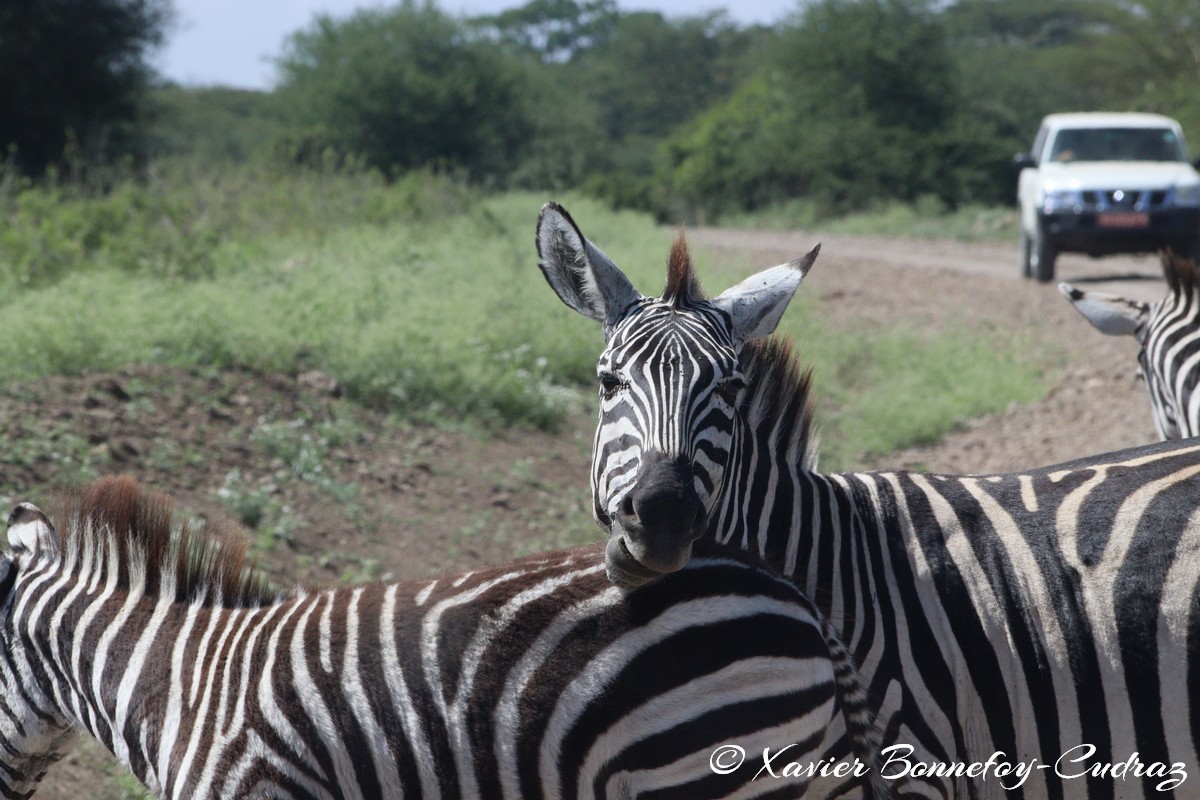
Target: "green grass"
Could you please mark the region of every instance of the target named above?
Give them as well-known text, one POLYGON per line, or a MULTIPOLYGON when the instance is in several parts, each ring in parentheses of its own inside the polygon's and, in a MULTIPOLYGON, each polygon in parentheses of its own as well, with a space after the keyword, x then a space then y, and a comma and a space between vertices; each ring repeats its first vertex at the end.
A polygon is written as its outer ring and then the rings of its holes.
MULTIPOLYGON (((317 367, 336 376, 353 398, 408 414, 553 427, 574 400, 562 387, 590 380, 597 331, 563 324, 565 310, 547 289, 536 266, 532 232, 541 198, 512 195, 486 201, 459 215, 386 226, 350 225, 319 240, 296 234, 259 241, 255 260, 245 265, 219 264, 215 276, 186 280, 107 267, 72 272, 51 285, 8 294, 1 310, 10 334, 0 341, 0 382, 152 362, 209 368, 238 366, 288 373, 317 367)), ((648 219, 608 214, 613 227, 621 226, 621 256, 655 233, 648 219)), ((585 212, 600 211, 594 204, 582 203, 585 212)))
MULTIPOLYGON (((319 368, 338 379, 350 397, 412 419, 451 424, 556 427, 586 394, 602 343, 599 327, 566 309, 546 286, 536 266, 533 230, 543 195, 513 193, 486 198, 427 174, 389 185, 372 175, 308 174, 281 176, 251 171, 224 177, 193 176, 140 187, 127 186, 95 200, 54 189, 31 188, 3 198, 10 217, 26 227, 0 245, 0 283, 8 285, 0 308, 7 334, 0 338, 0 384, 150 362, 210 370, 234 367, 289 373, 319 368), (156 211, 155 198, 188 212, 189 225, 207 232, 187 247, 167 248, 159 261, 139 257, 135 240, 149 230, 171 230, 169 213, 156 211), (27 280, 29 251, 13 245, 33 224, 21 205, 37 206, 48 241, 73 257, 39 280, 27 280), (78 218, 109 220, 113 228, 97 238, 70 232, 78 218)), ((964 329, 932 337, 903 330, 848 340, 819 325, 819 309, 804 303, 787 314, 784 329, 797 335, 807 358, 817 365, 822 421, 834 462, 936 438, 965 419, 1038 396, 1043 365, 1018 356, 1020 343, 986 341, 964 329)), ((570 195, 561 199, 585 229, 646 293, 660 290, 672 229, 655 226, 647 216, 611 211, 596 201, 570 195)), ((919 230, 912 217, 933 222, 946 217, 930 202, 913 210, 890 206, 871 218, 908 231, 919 230)), ((701 268, 710 287, 726 286, 744 277, 701 268)), ((870 225, 865 217, 822 225, 870 225)), ((769 223, 765 214, 746 222, 769 223)))
POLYGON ((885 454, 902 448, 933 443, 971 419, 1005 410, 1012 402, 1027 403, 1042 397, 1049 388, 1049 361, 1024 357, 1019 336, 999 345, 963 328, 935 335, 903 329, 871 334, 852 339, 809 336, 802 340, 813 364, 818 426, 821 433, 821 467, 836 470, 854 468, 864 456, 885 454))
POLYGON ((849 235, 866 235, 974 241, 982 240, 1016 242, 1019 233, 1016 209, 970 205, 950 210, 934 197, 925 197, 912 204, 891 201, 872 209, 831 218, 823 208, 809 200, 794 200, 755 211, 724 216, 719 221, 721 225, 762 230, 820 229, 823 233, 849 235))

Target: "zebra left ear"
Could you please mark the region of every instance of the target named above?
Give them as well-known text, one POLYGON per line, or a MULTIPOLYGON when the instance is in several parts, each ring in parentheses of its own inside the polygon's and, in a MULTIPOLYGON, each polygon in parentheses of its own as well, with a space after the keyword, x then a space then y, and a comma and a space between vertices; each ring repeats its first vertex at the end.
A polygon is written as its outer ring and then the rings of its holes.
POLYGON ((729 314, 732 320, 732 331, 735 348, 739 348, 747 341, 766 336, 773 332, 802 280, 815 261, 820 249, 820 243, 802 258, 761 272, 732 287, 710 301, 713 305, 729 314))
POLYGON ((15 507, 8 517, 8 539, 11 552, 18 558, 28 555, 35 557, 45 554, 53 554, 58 552, 58 534, 44 513, 31 503, 22 502, 15 507))
POLYGON ((1080 291, 1066 283, 1060 283, 1059 288, 1062 293, 1072 304, 1079 313, 1101 332, 1108 335, 1137 335, 1149 317, 1150 304, 1121 297, 1106 293, 1080 291))

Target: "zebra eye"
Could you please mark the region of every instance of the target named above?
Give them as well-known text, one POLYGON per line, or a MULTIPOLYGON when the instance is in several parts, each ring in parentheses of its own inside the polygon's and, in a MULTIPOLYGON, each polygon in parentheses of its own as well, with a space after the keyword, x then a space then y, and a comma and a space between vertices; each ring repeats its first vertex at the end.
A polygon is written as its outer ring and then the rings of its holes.
POLYGON ((600 384, 602 396, 606 399, 612 398, 621 387, 623 382, 616 375, 610 372, 603 372, 598 375, 598 383, 600 384))
POLYGON ((717 388, 717 392, 722 399, 731 406, 735 405, 741 393, 745 387, 745 383, 740 377, 730 377, 723 380, 717 388))

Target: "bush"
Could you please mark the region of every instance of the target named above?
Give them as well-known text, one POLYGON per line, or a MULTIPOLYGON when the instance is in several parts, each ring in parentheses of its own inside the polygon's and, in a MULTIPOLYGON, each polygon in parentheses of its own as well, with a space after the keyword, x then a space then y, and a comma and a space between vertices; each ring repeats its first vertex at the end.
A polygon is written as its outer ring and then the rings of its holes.
POLYGON ((200 279, 236 267, 261 240, 298 234, 319 241, 342 227, 364 224, 384 227, 398 222, 448 218, 475 204, 475 192, 454 179, 428 172, 414 172, 390 182, 374 171, 359 168, 285 169, 261 164, 255 167, 215 169, 183 162, 165 163, 151 178, 121 178, 107 191, 91 191, 52 178, 37 185, 10 172, 0 182, 0 283, 12 287, 46 286, 71 274, 112 267, 134 274, 158 278, 200 279))
POLYGON ((394 8, 361 10, 341 21, 321 14, 310 27, 291 36, 279 65, 282 73, 281 99, 301 123, 320 133, 337 152, 359 155, 370 165, 389 175, 415 168, 463 169, 476 180, 506 175, 514 166, 534 127, 524 95, 522 61, 505 54, 497 45, 468 36, 465 26, 431 6, 406 0, 394 8))

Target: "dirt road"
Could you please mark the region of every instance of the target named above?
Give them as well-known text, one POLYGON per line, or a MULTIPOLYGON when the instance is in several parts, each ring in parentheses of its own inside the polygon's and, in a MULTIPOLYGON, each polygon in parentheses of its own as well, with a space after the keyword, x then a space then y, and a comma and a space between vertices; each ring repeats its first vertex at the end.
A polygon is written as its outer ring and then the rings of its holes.
POLYGON ((1057 279, 1082 287, 1153 301, 1166 292, 1156 257, 1117 257, 1097 260, 1075 255, 1060 256, 1055 283, 1043 284, 1021 278, 1016 243, 1008 244, 834 236, 809 231, 778 233, 710 228, 689 231, 689 239, 718 258, 735 260, 749 270, 795 258, 820 240, 821 258, 800 291, 817 293, 823 304, 834 304, 849 336, 858 325, 888 325, 900 322, 921 328, 952 321, 981 330, 1028 330, 1033 347, 1049 346, 1061 351, 1063 374, 1043 401, 971 422, 967 428, 934 445, 881 456, 862 456, 862 468, 917 468, 956 473, 1005 471, 1049 464, 1157 440, 1144 387, 1136 375, 1136 343, 1130 338, 1100 336, 1072 309, 1057 289, 1057 279))
MULTIPOLYGON (((965 242, 928 240, 900 240, 877 237, 827 235, 816 232, 764 232, 718 228, 704 228, 688 232, 689 238, 696 242, 721 247, 799 255, 817 241, 822 243, 822 252, 831 258, 884 264, 905 269, 955 271, 970 275, 1020 280, 1017 243, 965 242)), ((1083 288, 1116 293, 1147 300, 1157 299, 1162 290, 1161 272, 1154 256, 1124 256, 1094 259, 1079 255, 1061 255, 1056 263, 1055 285, 1060 281, 1072 282, 1083 288)))

